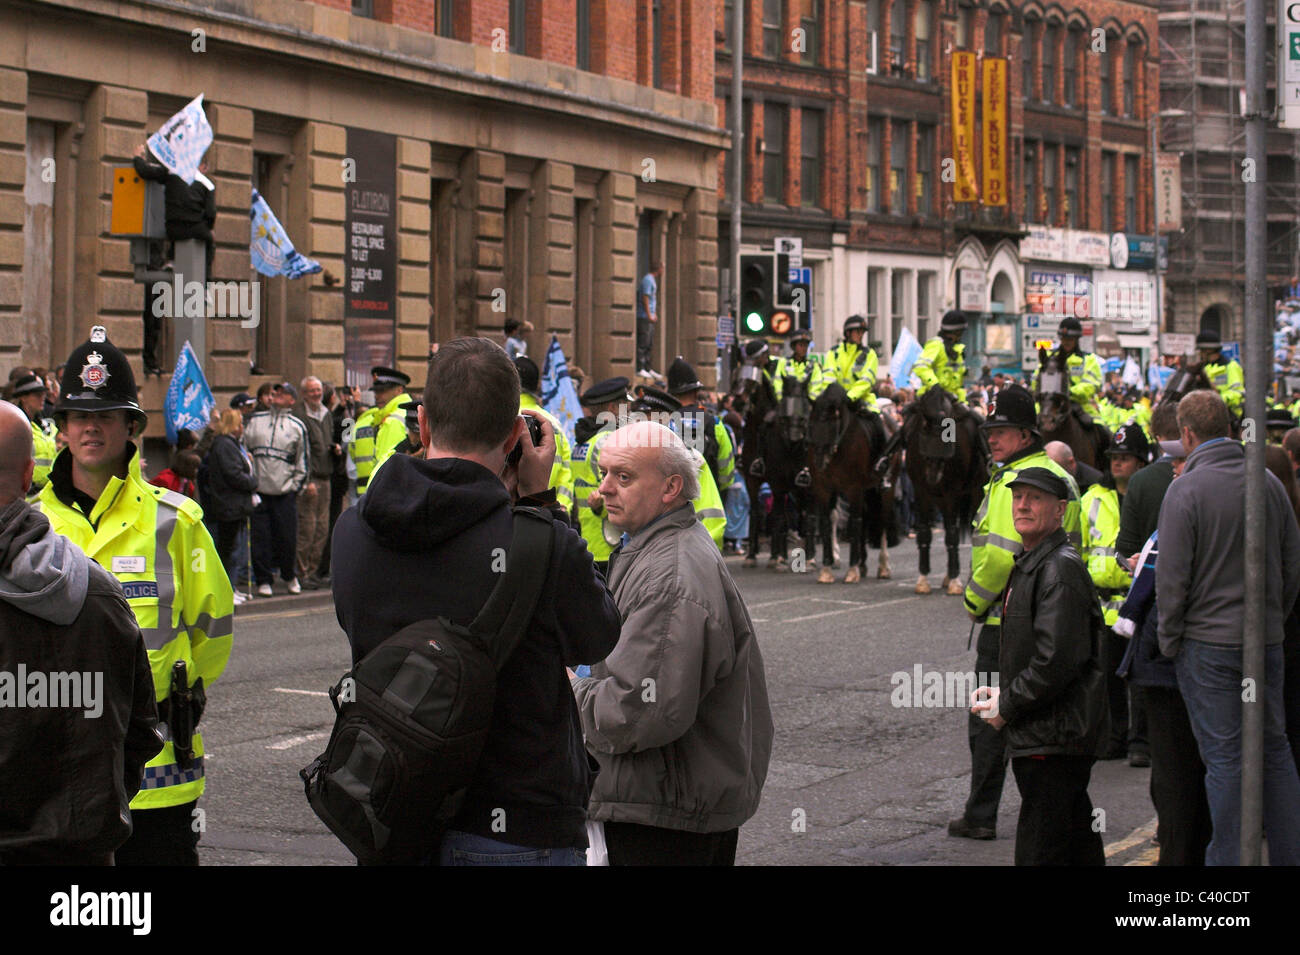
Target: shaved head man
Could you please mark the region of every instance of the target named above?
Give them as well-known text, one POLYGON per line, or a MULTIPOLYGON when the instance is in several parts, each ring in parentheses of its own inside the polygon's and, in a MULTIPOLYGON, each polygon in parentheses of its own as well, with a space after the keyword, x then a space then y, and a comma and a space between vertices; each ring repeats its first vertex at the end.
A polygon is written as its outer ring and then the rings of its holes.
POLYGON ((614 432, 604 445, 600 464, 602 473, 598 490, 602 497, 611 523, 626 534, 633 535, 662 515, 686 505, 699 496, 698 463, 677 434, 656 422, 643 421, 631 424, 614 432))
POLYGON ((23 497, 30 486, 34 469, 32 433, 28 418, 20 408, 6 401, 0 401, 0 509, 5 508, 15 500, 23 497))

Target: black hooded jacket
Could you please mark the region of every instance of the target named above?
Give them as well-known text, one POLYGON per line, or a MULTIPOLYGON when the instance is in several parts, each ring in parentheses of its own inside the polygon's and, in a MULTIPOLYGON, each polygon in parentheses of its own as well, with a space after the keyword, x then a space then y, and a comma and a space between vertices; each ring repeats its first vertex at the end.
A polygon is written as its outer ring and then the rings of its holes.
MULTIPOLYGON (((537 848, 585 847, 585 826, 591 774, 566 666, 599 663, 617 644, 621 623, 619 612, 580 535, 558 521, 549 573, 533 626, 498 675, 495 711, 486 747, 463 807, 451 827, 503 842, 537 848), (504 808, 504 831, 492 824, 504 808)), ((338 517, 332 543, 333 592, 338 620, 349 639, 354 663, 411 622, 444 616, 467 625, 486 601, 499 575, 493 569, 494 550, 508 551, 513 527, 510 496, 498 478, 476 462, 454 458, 429 460, 394 455, 377 471, 361 502, 338 517)))

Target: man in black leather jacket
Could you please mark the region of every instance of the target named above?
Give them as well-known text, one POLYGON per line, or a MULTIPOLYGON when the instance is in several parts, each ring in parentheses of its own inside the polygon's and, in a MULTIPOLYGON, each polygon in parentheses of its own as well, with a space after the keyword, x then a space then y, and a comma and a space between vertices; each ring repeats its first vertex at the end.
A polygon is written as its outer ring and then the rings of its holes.
POLYGON ((981 687, 974 695, 972 710, 1005 734, 1008 754, 1022 797, 1015 852, 1016 865, 1104 865, 1104 854, 1087 789, 1092 766, 1108 730, 1106 691, 1100 653, 1103 618, 1096 592, 1085 565, 1060 526, 1070 497, 1066 483, 1048 469, 1035 467, 1022 470, 1012 483, 1014 526, 1024 542, 1005 591, 999 657, 1000 688, 981 687))

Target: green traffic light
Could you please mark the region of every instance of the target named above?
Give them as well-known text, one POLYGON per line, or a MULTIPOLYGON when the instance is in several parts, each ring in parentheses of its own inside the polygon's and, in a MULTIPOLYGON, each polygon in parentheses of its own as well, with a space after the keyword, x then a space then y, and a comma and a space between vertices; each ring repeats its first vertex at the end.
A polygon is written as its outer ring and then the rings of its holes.
POLYGON ((754 333, 761 333, 764 329, 764 321, 762 315, 757 312, 751 312, 745 316, 745 327, 747 332, 754 333))

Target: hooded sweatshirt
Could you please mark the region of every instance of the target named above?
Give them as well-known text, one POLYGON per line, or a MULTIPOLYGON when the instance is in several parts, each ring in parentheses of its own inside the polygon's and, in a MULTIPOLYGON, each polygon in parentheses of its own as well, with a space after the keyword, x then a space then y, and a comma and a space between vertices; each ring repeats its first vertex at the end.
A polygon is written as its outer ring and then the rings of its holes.
POLYGON ((129 803, 139 788, 144 764, 161 750, 152 677, 141 633, 115 579, 92 561, 73 543, 52 531, 48 519, 20 500, 0 510, 0 864, 27 862, 75 864, 107 863, 131 831, 129 803))
MULTIPOLYGON (((462 809, 450 827, 507 843, 540 849, 586 846, 585 823, 591 779, 578 714, 565 668, 600 662, 619 639, 621 616, 580 535, 557 521, 548 578, 531 628, 498 675, 495 708, 485 749, 462 809), (505 809, 506 832, 492 829, 499 809, 505 809)), ((466 625, 477 615, 497 582, 493 554, 508 552, 513 528, 510 496, 499 479, 479 464, 458 457, 431 460, 395 455, 377 470, 360 504, 340 514, 332 541, 333 593, 338 621, 349 638, 354 664, 408 624, 441 616, 466 625)))

